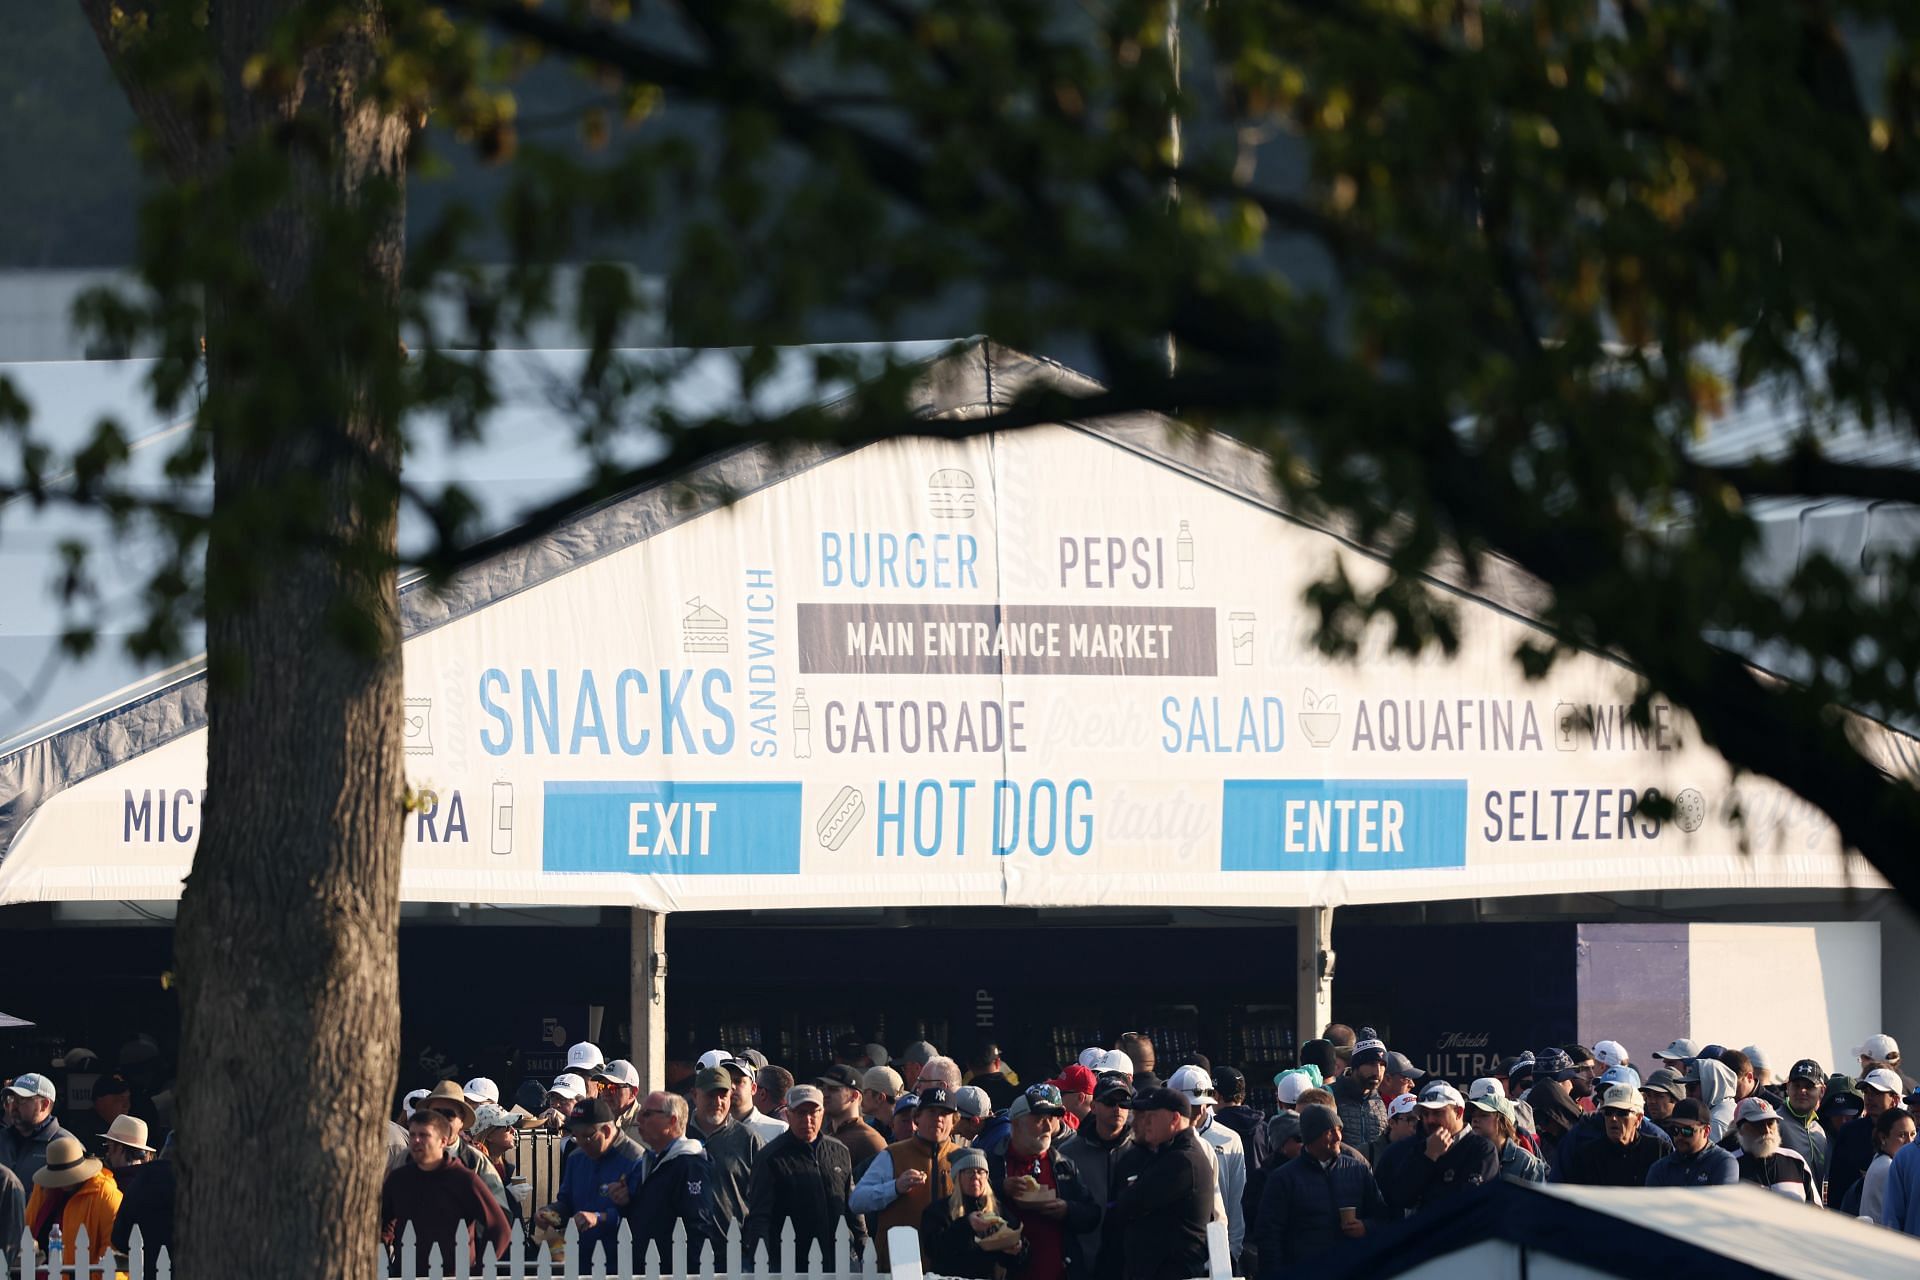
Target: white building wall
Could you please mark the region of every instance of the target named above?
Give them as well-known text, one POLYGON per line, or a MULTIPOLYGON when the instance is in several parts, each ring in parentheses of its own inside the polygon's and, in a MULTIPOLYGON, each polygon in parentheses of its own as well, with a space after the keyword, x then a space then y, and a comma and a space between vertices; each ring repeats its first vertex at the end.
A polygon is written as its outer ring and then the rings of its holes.
POLYGON ((1858 1070, 1850 1049, 1881 1026, 1881 943, 1879 922, 1819 922, 1815 923, 1694 924, 1690 932, 1691 1036, 1703 1042, 1717 1042, 1733 1049, 1754 1044, 1766 1051, 1776 1075, 1782 1075, 1797 1056, 1817 1055, 1827 1072, 1858 1070))

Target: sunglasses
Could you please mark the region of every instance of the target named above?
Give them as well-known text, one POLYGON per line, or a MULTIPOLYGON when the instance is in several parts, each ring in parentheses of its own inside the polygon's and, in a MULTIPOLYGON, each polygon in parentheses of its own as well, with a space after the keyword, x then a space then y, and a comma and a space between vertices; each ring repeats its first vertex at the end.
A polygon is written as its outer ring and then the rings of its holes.
POLYGON ((1618 1120, 1624 1122, 1628 1117, 1639 1114, 1630 1110, 1615 1108, 1603 1108, 1603 1116, 1609 1120, 1618 1120))
POLYGON ((463 1114, 456 1109, 435 1107, 429 1109, 431 1113, 452 1120, 463 1120, 463 1114))
POLYGON ((1669 1124, 1667 1128, 1671 1136, 1679 1138, 1691 1139, 1702 1131, 1700 1126, 1686 1125, 1675 1125, 1669 1124))

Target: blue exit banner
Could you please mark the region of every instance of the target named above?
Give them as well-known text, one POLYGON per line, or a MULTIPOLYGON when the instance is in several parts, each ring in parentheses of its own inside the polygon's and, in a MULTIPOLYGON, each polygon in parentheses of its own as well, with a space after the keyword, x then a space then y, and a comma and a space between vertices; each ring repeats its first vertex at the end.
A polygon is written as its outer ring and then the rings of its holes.
POLYGON ((1228 780, 1224 785, 1221 836, 1222 871, 1365 871, 1464 866, 1467 817, 1467 783, 1463 780, 1261 780, 1228 780))
POLYGON ((798 874, 800 869, 801 783, 635 782, 549 782, 544 785, 543 866, 548 872, 616 872, 671 875, 798 874))

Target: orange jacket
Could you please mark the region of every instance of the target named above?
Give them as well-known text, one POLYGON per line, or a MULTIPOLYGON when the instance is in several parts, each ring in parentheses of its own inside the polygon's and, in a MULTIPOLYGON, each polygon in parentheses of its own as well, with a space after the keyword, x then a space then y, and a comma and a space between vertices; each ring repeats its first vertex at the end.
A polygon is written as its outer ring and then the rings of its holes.
MULTIPOLYGON (((91 1267, 110 1252, 112 1227, 124 1195, 110 1172, 104 1170, 78 1186, 61 1211, 60 1220, 64 1249, 63 1266, 79 1262, 91 1267), (87 1255, 83 1260, 78 1253, 78 1237, 83 1227, 87 1237, 87 1255)), ((48 1191, 36 1185, 31 1192, 27 1207, 28 1224, 35 1222, 48 1191)))

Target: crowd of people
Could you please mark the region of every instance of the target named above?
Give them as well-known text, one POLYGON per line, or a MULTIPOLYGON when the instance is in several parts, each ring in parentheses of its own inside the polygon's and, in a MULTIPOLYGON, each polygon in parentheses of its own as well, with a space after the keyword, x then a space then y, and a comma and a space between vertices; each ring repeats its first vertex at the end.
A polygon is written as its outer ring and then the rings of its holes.
MULTIPOLYGON (((503 1257, 517 1225, 537 1241, 611 1261, 624 1224, 638 1263, 653 1246, 671 1266, 676 1229, 687 1241, 689 1269, 710 1249, 718 1269, 736 1226, 749 1267, 762 1248, 777 1261, 789 1227, 802 1265, 816 1248, 831 1265, 842 1224, 855 1257, 873 1249, 885 1271, 890 1230, 914 1229, 928 1273, 985 1280, 1185 1280, 1208 1273, 1208 1225, 1222 1222, 1237 1274, 1279 1276, 1496 1180, 1676 1189, 1747 1181, 1798 1201, 1920 1236, 1920 1100, 1891 1036, 1874 1034, 1857 1047, 1858 1073, 1830 1075, 1811 1057, 1775 1072, 1766 1053, 1677 1039, 1640 1065, 1614 1040, 1525 1052, 1475 1080, 1434 1079, 1370 1031, 1333 1024, 1273 1080, 1273 1111, 1251 1108, 1244 1073, 1192 1053, 1164 1074, 1145 1035, 1087 1049, 1048 1080, 1024 1084, 990 1044, 961 1064, 920 1040, 894 1056, 878 1044, 843 1043, 831 1065, 804 1081, 753 1051, 710 1050, 675 1088, 644 1092, 635 1066, 577 1043, 551 1087, 533 1081, 508 1103, 487 1078, 411 1091, 389 1127, 381 1214, 383 1242, 450 1262, 463 1224, 475 1263, 488 1248, 503 1257), (517 1135, 543 1129, 564 1144, 557 1194, 534 1205, 516 1166, 517 1135)), ((0 1090, 0 1244, 12 1258, 23 1235, 89 1264, 116 1250, 122 1268, 133 1228, 154 1251, 171 1238, 173 1171, 113 1076, 101 1077, 83 1134, 61 1126, 53 1080, 28 1072, 0 1090)))
POLYGON ((570 1223, 588 1260, 613 1248, 624 1223, 640 1260, 651 1244, 669 1264, 676 1227, 688 1242, 690 1268, 708 1248, 721 1266, 729 1232, 737 1225, 747 1266, 762 1247, 775 1259, 790 1226, 802 1265, 815 1248, 830 1264, 843 1223, 854 1255, 874 1249, 884 1271, 890 1230, 914 1228, 928 1273, 991 1280, 1186 1280, 1208 1273, 1208 1224, 1222 1222, 1237 1275, 1279 1275, 1496 1180, 1666 1188, 1750 1182, 1790 1198, 1920 1236, 1920 1149, 1911 1149, 1920 1101, 1891 1036, 1873 1035, 1857 1048, 1858 1074, 1829 1076, 1815 1059, 1802 1057, 1777 1074, 1763 1051, 1676 1040, 1638 1065, 1615 1040, 1522 1053, 1488 1076, 1458 1081, 1432 1078, 1366 1028, 1332 1025, 1276 1078, 1271 1114, 1249 1107, 1245 1074, 1192 1053, 1161 1076, 1151 1040, 1136 1033, 1085 1051, 1046 1081, 1024 1085, 989 1044, 963 1065, 921 1040, 895 1056, 879 1045, 845 1042, 831 1065, 807 1081, 752 1051, 710 1050, 675 1088, 642 1094, 636 1069, 584 1042, 569 1049, 567 1072, 503 1109, 492 1081, 447 1082, 408 1097, 408 1130, 397 1131, 383 1216, 389 1241, 410 1221, 420 1242, 450 1250, 459 1223, 469 1224, 475 1250, 502 1249, 517 1214, 510 1137, 517 1127, 564 1131, 569 1145, 556 1198, 531 1210, 534 1238, 560 1242, 570 1223), (420 1148, 446 1174, 439 1190, 425 1191, 420 1148))

